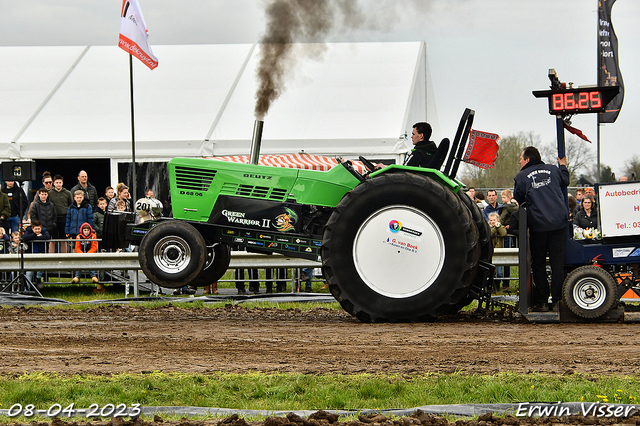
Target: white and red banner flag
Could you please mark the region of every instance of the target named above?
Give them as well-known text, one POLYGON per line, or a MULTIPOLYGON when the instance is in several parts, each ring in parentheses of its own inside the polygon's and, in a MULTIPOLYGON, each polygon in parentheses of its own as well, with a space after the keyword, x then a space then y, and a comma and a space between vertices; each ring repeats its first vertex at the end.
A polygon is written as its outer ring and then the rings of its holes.
POLYGON ((126 51, 141 61, 152 70, 158 66, 158 60, 153 54, 152 50, 148 42, 148 31, 139 5, 138 0, 123 0, 121 15, 119 42, 119 47, 126 51))
POLYGON ((472 129, 469 134, 469 143, 462 159, 466 163, 472 164, 485 169, 494 167, 498 152, 498 145, 497 141, 500 139, 499 135, 491 133, 474 130, 472 129))

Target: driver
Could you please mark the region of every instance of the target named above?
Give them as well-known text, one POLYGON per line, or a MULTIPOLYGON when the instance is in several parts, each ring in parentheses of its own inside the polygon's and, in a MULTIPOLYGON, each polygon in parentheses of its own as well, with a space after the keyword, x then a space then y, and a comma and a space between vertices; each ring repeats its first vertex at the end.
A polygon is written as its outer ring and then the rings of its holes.
POLYGON ((429 140, 432 133, 432 126, 426 122, 419 122, 413 125, 412 135, 411 137, 414 147, 411 153, 403 165, 417 167, 426 167, 430 161, 437 148, 435 143, 429 140))

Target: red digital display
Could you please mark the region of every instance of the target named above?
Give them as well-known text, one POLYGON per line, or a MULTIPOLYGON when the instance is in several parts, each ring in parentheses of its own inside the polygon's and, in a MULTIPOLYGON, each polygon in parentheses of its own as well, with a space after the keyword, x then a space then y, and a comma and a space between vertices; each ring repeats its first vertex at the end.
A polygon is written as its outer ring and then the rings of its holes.
POLYGON ((565 89, 563 88, 553 90, 539 91, 533 91, 535 97, 547 97, 549 105, 549 113, 553 115, 568 115, 604 112, 608 103, 619 93, 619 86, 606 86, 604 87, 574 88, 565 89))
POLYGON ((600 91, 584 91, 586 92, 566 93, 554 93, 550 99, 550 110, 559 113, 568 113, 585 112, 590 112, 603 108, 601 95, 600 91))

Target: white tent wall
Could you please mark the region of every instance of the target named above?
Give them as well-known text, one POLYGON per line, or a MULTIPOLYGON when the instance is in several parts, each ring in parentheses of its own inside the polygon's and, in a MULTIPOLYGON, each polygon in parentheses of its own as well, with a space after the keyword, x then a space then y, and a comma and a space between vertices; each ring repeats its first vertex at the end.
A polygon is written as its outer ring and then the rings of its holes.
POLYGON ((425 121, 427 116, 431 112, 427 103, 427 77, 426 45, 422 45, 414 71, 413 80, 411 85, 412 91, 409 98, 409 102, 405 110, 405 117, 403 127, 407 132, 406 143, 411 145, 410 137, 413 124, 417 122, 425 121))
MULTIPOLYGON (((134 60, 134 85, 136 152, 144 158, 211 155, 204 147, 204 137, 222 104, 228 89, 239 72, 251 45, 200 45, 196 46, 158 46, 153 48, 167 63, 152 72, 134 60)), ((18 141, 22 157, 111 158, 131 158, 131 130, 128 55, 118 47, 91 47, 18 141), (65 150, 60 151, 61 143, 65 150)))
POLYGON ((81 47, 0 47, 0 56, 2 65, 0 72, 0 157, 5 158, 11 157, 20 158, 19 146, 14 143, 29 126, 61 82, 85 49, 81 47))
MULTIPOLYGON (((359 155, 400 159, 407 150, 403 135, 411 130, 411 124, 427 117, 426 86, 427 64, 424 41, 395 43, 331 43, 324 45, 302 44, 295 47, 300 55, 282 96, 274 102, 265 120, 261 154, 285 154, 303 151, 312 154, 351 157, 359 155), (308 58, 309 50, 324 49, 320 59, 308 58)), ((112 158, 112 181, 117 180, 117 163, 129 161, 131 154, 131 141, 128 55, 116 46, 66 47, 0 47, 0 59, 4 65, 0 72, 0 160, 38 158, 61 159, 112 158)), ((253 125, 259 45, 242 44, 238 45, 179 45, 153 46, 160 65, 153 72, 134 59, 134 80, 136 157, 137 161, 164 161, 177 156, 187 157, 241 155, 249 154, 253 125)))

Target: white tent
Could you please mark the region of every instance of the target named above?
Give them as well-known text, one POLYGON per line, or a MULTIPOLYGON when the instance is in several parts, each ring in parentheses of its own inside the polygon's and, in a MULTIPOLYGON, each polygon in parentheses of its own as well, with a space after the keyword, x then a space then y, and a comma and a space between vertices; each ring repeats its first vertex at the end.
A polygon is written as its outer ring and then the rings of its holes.
MULTIPOLYGON (((427 76, 426 47, 424 42, 397 43, 327 43, 320 59, 308 59, 304 53, 309 49, 318 49, 318 45, 295 45, 300 57, 282 96, 274 102, 265 120, 261 154, 301 153, 349 157, 363 155, 378 159, 401 157, 407 150, 404 137, 414 123, 427 118, 427 76)), ((128 55, 116 46, 88 46, 84 47, 0 47, 0 159, 63 158, 69 159, 108 158, 114 163, 130 161, 131 141, 128 55)), ((137 161, 165 161, 174 157, 245 155, 249 153, 253 128, 256 85, 255 71, 259 56, 259 45, 241 44, 237 45, 170 45, 153 47, 160 64, 153 72, 134 59, 134 78, 136 157, 137 161)))

